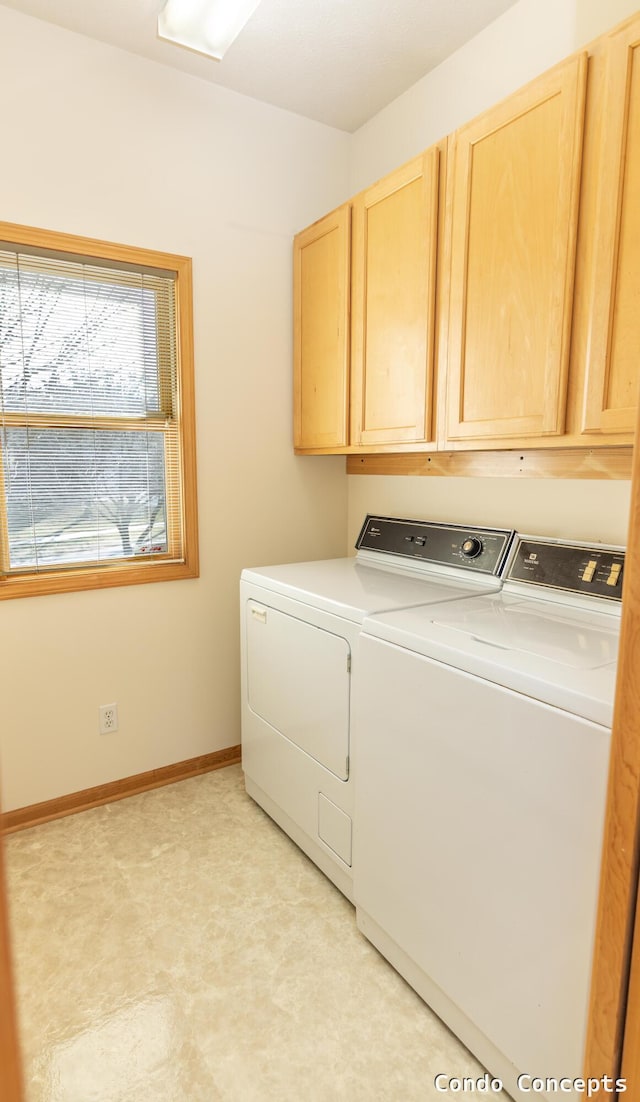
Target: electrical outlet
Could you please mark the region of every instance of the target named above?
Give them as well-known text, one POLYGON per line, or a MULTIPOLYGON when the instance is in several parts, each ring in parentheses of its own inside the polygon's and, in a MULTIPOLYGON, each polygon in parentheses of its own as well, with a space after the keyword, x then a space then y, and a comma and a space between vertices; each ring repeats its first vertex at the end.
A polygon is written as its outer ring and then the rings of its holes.
POLYGON ((118 708, 116 703, 99 706, 99 732, 101 735, 113 733, 118 731, 118 708))

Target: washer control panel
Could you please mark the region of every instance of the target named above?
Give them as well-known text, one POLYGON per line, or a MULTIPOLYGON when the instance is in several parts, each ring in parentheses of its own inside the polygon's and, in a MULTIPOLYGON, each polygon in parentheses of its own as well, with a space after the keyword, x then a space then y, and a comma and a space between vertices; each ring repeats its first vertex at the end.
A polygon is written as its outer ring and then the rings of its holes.
POLYGON ((415 520, 407 520, 367 515, 356 544, 356 548, 447 566, 454 566, 480 573, 498 575, 505 561, 513 536, 513 531, 489 528, 477 528, 415 520))
POLYGON ((621 549, 549 542, 520 537, 508 573, 507 580, 554 588, 560 590, 619 601, 621 597, 625 554, 621 549))

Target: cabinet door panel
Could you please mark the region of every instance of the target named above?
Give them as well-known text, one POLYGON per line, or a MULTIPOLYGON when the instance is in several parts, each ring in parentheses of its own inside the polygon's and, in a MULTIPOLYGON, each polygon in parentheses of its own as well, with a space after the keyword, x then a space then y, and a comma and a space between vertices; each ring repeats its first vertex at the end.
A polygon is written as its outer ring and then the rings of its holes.
POLYGON ((347 446, 347 409, 349 369, 350 208, 346 205, 295 236, 294 247, 294 444, 298 450, 347 446))
POLYGON ((564 427, 586 76, 586 55, 578 56, 547 74, 454 135, 450 209, 451 225, 451 274, 448 349, 447 437, 451 440, 520 437, 562 433, 564 427))
POLYGON ((603 116, 605 121, 599 167, 599 195, 594 229, 595 241, 591 293, 585 400, 582 432, 633 432, 635 428, 640 367, 640 24, 639 20, 611 39, 608 60, 607 89, 603 116))
POLYGON ((352 444, 423 442, 432 439, 431 396, 432 392, 435 277, 435 256, 437 233, 438 150, 434 148, 360 195, 354 203, 351 432, 352 444))

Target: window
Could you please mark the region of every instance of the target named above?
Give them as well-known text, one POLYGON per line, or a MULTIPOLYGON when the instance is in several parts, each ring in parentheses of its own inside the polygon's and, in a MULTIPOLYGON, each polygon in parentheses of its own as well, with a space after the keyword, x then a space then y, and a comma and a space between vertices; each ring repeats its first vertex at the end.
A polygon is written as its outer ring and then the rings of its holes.
POLYGON ((0 598, 198 576, 190 259, 0 223, 0 598))

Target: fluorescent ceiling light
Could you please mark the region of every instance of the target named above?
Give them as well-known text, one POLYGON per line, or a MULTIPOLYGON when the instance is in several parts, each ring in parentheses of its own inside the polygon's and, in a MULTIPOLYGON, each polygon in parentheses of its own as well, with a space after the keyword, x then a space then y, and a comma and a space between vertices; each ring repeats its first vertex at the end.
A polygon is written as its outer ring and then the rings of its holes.
POLYGON ((168 0, 158 16, 158 36, 164 39, 220 60, 258 6, 261 0, 168 0))

